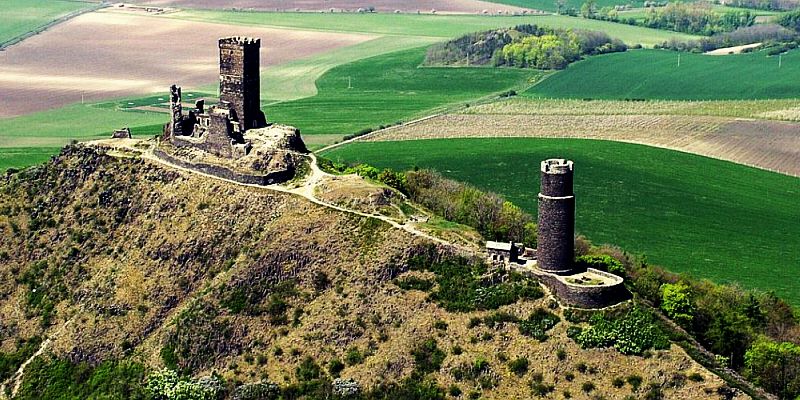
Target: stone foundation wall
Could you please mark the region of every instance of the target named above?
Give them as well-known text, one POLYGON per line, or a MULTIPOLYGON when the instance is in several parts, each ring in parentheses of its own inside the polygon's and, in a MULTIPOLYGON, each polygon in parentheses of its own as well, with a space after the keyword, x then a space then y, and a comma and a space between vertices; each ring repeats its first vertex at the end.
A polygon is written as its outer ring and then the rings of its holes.
POLYGON ((291 170, 273 172, 265 175, 254 175, 237 173, 227 168, 215 165, 200 163, 191 163, 172 156, 160 149, 154 149, 154 155, 161 159, 184 168, 190 169, 223 178, 246 184, 267 185, 275 184, 285 182, 290 180, 294 177, 295 171, 291 170))
MULTIPOLYGON (((621 302, 630 299, 632 296, 625 287, 622 280, 615 284, 609 285, 596 285, 589 286, 570 284, 560 280, 558 276, 542 271, 532 271, 531 274, 535 276, 547 286, 559 300, 568 305, 581 308, 604 308, 621 302)), ((612 275, 601 271, 592 270, 593 273, 607 276, 612 275)))

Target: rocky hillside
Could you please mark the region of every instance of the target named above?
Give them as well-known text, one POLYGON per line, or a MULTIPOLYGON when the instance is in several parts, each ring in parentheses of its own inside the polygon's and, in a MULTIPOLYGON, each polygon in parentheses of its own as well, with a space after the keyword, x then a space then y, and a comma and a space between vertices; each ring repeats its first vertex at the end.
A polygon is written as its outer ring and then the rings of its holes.
POLYGON ((571 324, 561 308, 528 279, 487 270, 481 263, 376 220, 329 209, 292 195, 227 183, 166 169, 135 158, 115 158, 86 147, 71 146, 44 166, 0 177, 0 381, 4 382, 4 395, 19 398, 276 398, 278 392, 285 398, 652 398, 730 398, 738 395, 676 347, 645 352, 643 356, 626 356, 611 348, 583 350, 566 334, 571 324), (153 397, 156 370, 168 382, 163 367, 177 372, 185 383, 217 388, 198 397, 180 397, 180 389, 153 397))

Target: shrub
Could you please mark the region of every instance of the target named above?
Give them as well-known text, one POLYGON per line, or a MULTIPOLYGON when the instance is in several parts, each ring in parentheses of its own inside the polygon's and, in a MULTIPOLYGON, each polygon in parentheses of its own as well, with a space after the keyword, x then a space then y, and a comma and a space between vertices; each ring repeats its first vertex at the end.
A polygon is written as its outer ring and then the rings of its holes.
POLYGON ((588 382, 584 382, 581 386, 582 391, 586 393, 590 393, 591 392, 596 388, 594 383, 590 381, 586 381, 588 382))
POLYGON ((353 366, 362 363, 364 359, 364 355, 362 353, 359 348, 354 346, 348 349, 345 356, 345 361, 348 365, 353 366))
POLYGON ((623 317, 611 320, 598 313, 593 316, 590 321, 591 326, 577 334, 574 339, 582 348, 605 347, 615 347, 621 354, 632 355, 641 355, 647 350, 652 348, 659 349, 669 348, 669 340, 663 332, 653 321, 653 316, 642 309, 634 308, 623 317))
POLYGON ((234 391, 232 399, 235 400, 277 400, 280 395, 280 389, 277 384, 263 380, 262 382, 245 384, 237 387, 234 391))
POLYGON ((449 395, 453 397, 459 397, 462 393, 461 389, 456 385, 455 384, 451 384, 448 390, 449 395))
POLYGON ((680 282, 673 284, 663 284, 661 287, 661 308, 665 313, 669 317, 682 326, 686 327, 691 323, 694 312, 694 308, 691 296, 690 288, 684 282, 680 282))
POLYGON ((458 345, 454 345, 451 349, 451 353, 454 355, 459 355, 463 353, 463 349, 458 345))
POLYGON ((423 374, 438 371, 446 355, 443 351, 438 348, 437 343, 435 339, 430 338, 417 345, 413 351, 412 349, 412 356, 414 357, 415 365, 415 370, 423 374))
POLYGON ((592 268, 611 273, 624 277, 625 275, 625 269, 622 263, 618 260, 608 255, 602 254, 604 255, 586 255, 577 257, 575 261, 576 266, 580 268, 592 268))
POLYGON ((538 308, 529 315, 528 319, 519 322, 519 330, 521 334, 533 337, 541 341, 545 341, 547 337, 546 332, 553 327, 560 321, 559 317, 541 308, 538 308))
POLYGON ((580 363, 576 364, 576 370, 581 373, 586 373, 586 372, 588 368, 587 364, 583 362, 578 362, 580 363))
POLYGON ((528 359, 524 357, 520 357, 516 359, 509 362, 509 370, 518 376, 522 376, 528 371, 529 363, 528 359))
POLYGON ((624 386, 625 382, 621 377, 614 377, 612 381, 612 386, 615 388, 620 388, 624 386))
POLYGON ((638 391, 638 390, 641 385, 643 381, 642 377, 638 375, 630 375, 626 378, 626 382, 632 387, 632 391, 638 391))
POLYGON ((338 359, 333 359, 329 362, 328 369, 329 372, 332 377, 338 377, 340 373, 344 370, 345 366, 343 362, 338 359))
POLYGON ((543 397, 547 396, 550 393, 554 391, 555 387, 554 385, 541 382, 532 381, 531 386, 532 392, 534 396, 543 397))
POLYGON ((296 375, 298 380, 302 382, 305 381, 309 381, 320 378, 321 374, 321 369, 317 364, 311 356, 306 356, 300 364, 296 369, 296 375))
POLYGON ((440 320, 436 320, 433 325, 435 329, 443 331, 446 331, 448 327, 448 324, 444 321, 440 320))
POLYGON ((702 375, 696 372, 689 374, 687 378, 691 381, 696 382, 700 382, 704 381, 704 379, 702 375))
POLYGON ((404 290, 414 290, 427 291, 431 289, 435 285, 431 281, 413 276, 409 276, 401 279, 396 280, 396 285, 404 290))

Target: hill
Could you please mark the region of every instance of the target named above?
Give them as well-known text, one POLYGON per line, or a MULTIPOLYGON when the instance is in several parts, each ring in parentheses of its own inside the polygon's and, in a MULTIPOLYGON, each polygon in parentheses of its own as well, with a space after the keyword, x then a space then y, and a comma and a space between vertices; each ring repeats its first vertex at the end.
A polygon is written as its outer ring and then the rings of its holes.
POLYGON ((764 99, 797 98, 800 88, 796 83, 800 80, 800 52, 794 51, 782 56, 780 67, 778 57, 769 57, 763 52, 735 55, 715 56, 660 50, 640 50, 594 57, 570 65, 566 70, 553 75, 525 92, 525 96, 541 98, 610 99, 720 100, 743 99, 764 99))
MULTIPOLYGON (((145 375, 151 388, 174 385, 179 378, 181 390, 228 394, 229 399, 271 398, 277 390, 286 398, 324 398, 356 388, 360 398, 444 398, 445 392, 485 398, 518 398, 550 392, 619 397, 649 393, 678 398, 699 398, 734 392, 676 347, 650 352, 651 357, 625 356, 612 349, 583 350, 567 337, 567 323, 558 323, 539 339, 525 335, 508 316, 551 315, 567 318, 563 311, 520 277, 484 282, 477 277, 486 270, 449 250, 375 219, 330 209, 274 190, 241 186, 165 168, 137 158, 114 158, 81 146, 66 148, 53 162, 4 177, 0 184, 0 376, 5 382, 29 356, 36 355, 22 372, 16 398, 143 398, 145 375), (453 307, 445 293, 473 296, 479 288, 524 293, 499 303, 502 313, 492 317, 490 296, 453 307), (168 372, 152 375, 164 366, 180 373, 182 378, 168 372)), ((17 378, 6 382, 7 393, 13 392, 17 378)))
POLYGON ((536 213, 539 173, 538 160, 554 157, 566 157, 576 162, 577 230, 596 243, 613 243, 635 253, 644 253, 650 261, 673 270, 722 282, 736 282, 750 288, 773 291, 797 305, 800 301, 792 276, 800 265, 786 256, 800 252, 796 238, 800 233, 797 226, 785 223, 800 219, 796 201, 800 188, 800 179, 689 154, 639 145, 592 140, 566 139, 490 139, 441 139, 389 142, 356 142, 325 153, 325 157, 351 162, 364 162, 397 170, 432 167, 450 177, 502 195, 532 214, 536 213))

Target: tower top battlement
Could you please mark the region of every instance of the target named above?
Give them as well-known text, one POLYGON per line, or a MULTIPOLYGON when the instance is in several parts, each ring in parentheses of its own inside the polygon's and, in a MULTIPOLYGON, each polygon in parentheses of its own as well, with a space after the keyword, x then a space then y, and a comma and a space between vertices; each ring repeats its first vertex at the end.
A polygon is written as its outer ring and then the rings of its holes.
POLYGON ((219 39, 219 46, 231 45, 238 46, 246 46, 253 45, 260 46, 261 42, 261 38, 254 38, 239 36, 233 36, 231 37, 225 37, 219 39))
POLYGON ((573 172, 574 164, 573 166, 573 161, 564 159, 549 159, 541 162, 541 172, 548 174, 565 174, 573 172))

